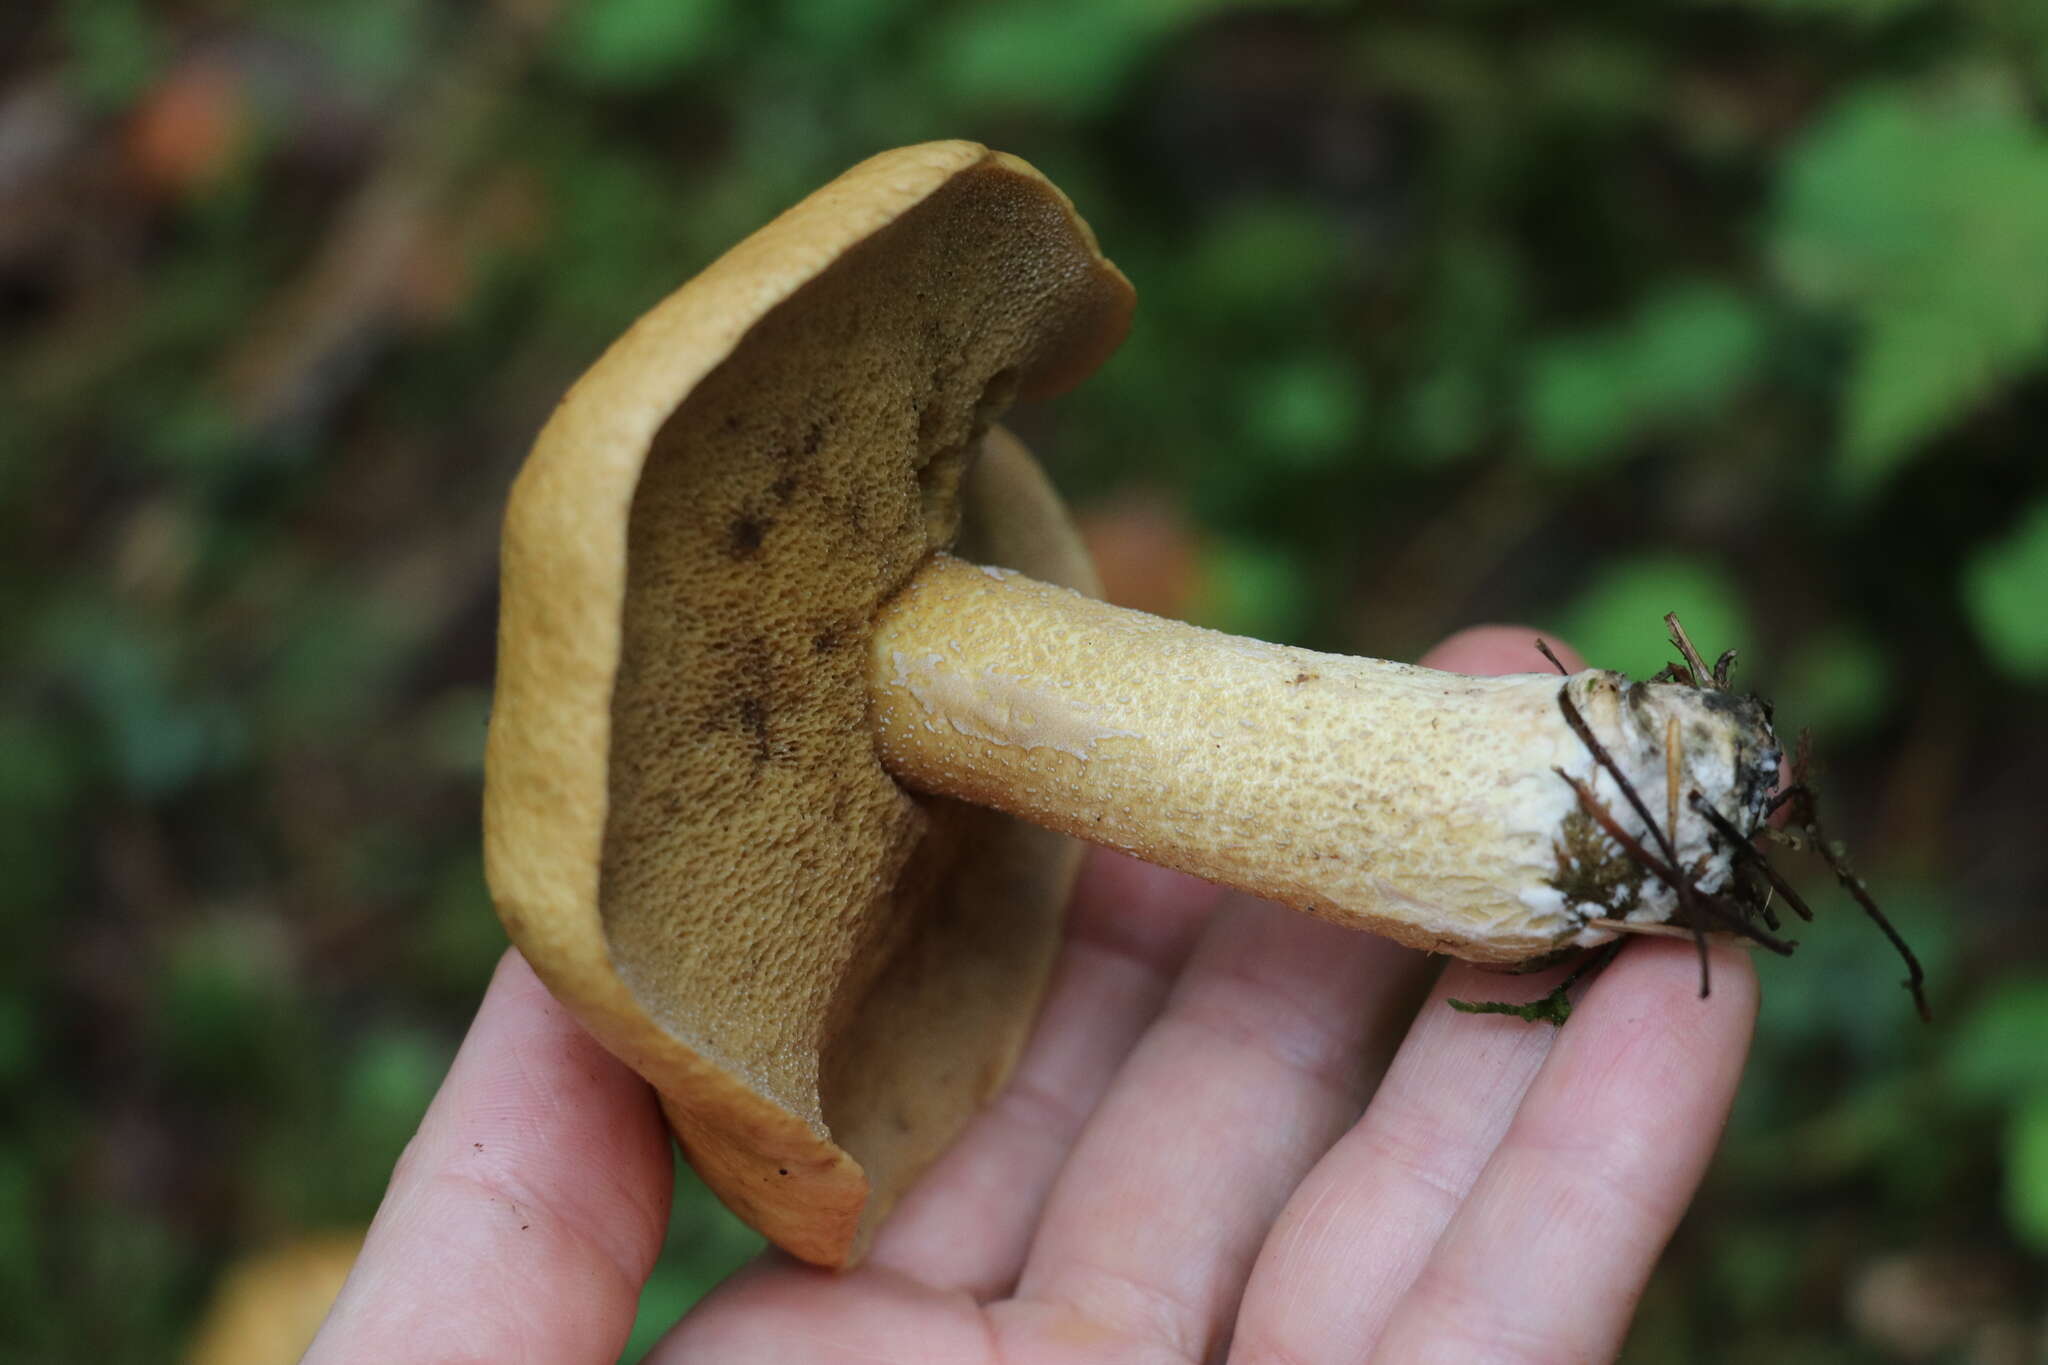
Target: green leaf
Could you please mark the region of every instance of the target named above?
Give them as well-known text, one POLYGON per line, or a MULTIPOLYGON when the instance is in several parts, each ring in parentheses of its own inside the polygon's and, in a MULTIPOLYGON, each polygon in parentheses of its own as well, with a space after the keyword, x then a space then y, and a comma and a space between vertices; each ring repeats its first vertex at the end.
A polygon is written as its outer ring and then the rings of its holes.
POLYGON ((2013 535, 1981 550, 1967 567, 1961 581, 1965 605, 1987 650, 1999 666, 2020 679, 2037 680, 2048 677, 2048 613, 2041 610, 2042 595, 2048 588, 2048 500, 2035 505, 2013 535))
POLYGON ((469 848, 451 856, 436 873, 420 910, 407 935, 405 957, 410 965, 409 978, 423 994, 435 992, 454 1003, 481 997, 504 946, 504 932, 493 912, 478 851, 469 848))
POLYGON ((726 0, 590 0, 572 9, 562 37, 559 58, 571 75, 592 86, 632 90, 652 87, 679 74, 712 49, 731 15, 726 0))
POLYGON ((162 63, 164 44, 155 22, 140 0, 71 0, 58 8, 60 29, 70 54, 65 73, 67 83, 86 103, 102 109, 121 106, 138 96, 162 63))
POLYGON ((282 624, 253 712, 265 721, 271 742, 315 741, 338 732, 360 732, 368 726, 367 717, 383 702, 394 671, 400 667, 409 643, 404 625, 391 605, 336 585, 301 589, 293 616, 282 624))
POLYGON ((274 19, 282 28, 315 45, 325 58, 356 78, 367 90, 392 90, 431 50, 428 21, 434 9, 418 0, 301 0, 294 4, 277 5, 274 19))
POLYGON ((365 1189, 372 1189, 412 1135, 449 1066, 452 1056, 442 1039, 417 1029, 387 1026, 356 1042, 336 1082, 340 1104, 336 1133, 351 1154, 355 1168, 346 1174, 365 1189))
POLYGON ((39 810, 64 807, 79 785, 78 759, 62 736, 27 707, 0 711, 0 753, 5 753, 8 761, 0 766, 0 820, 20 820, 39 810))
POLYGON ((16 994, 0 994, 0 1093, 5 1093, 26 1082, 32 1074, 43 1050, 41 1032, 34 1010, 34 1001, 26 992, 16 994))
MULTIPOLYGON (((576 131, 535 126, 529 135, 551 154, 550 196, 560 217, 543 267, 549 284, 549 304, 559 315, 553 325, 565 334, 597 342, 628 322, 654 298, 689 274, 683 225, 647 211, 648 205, 672 202, 680 191, 660 165, 632 148, 611 146, 576 131)), ((759 209, 755 204, 727 205, 721 197, 744 197, 733 181, 718 181, 705 192, 711 202, 692 204, 692 216, 721 226, 759 209)), ((699 257, 706 262, 716 251, 706 248, 699 257)))
POLYGON ((1629 441, 1660 426, 1706 417, 1728 402, 1753 374, 1762 350, 1763 326, 1752 303, 1733 291, 1712 284, 1685 281, 1648 298, 1633 317, 1616 326, 1551 340, 1536 349, 1524 398, 1524 419, 1535 454, 1541 461, 1558 467, 1583 466, 1625 453, 1629 441))
MULTIPOLYGON (((1765 995, 1757 1035, 1763 1048, 1785 1060, 1823 1048, 1842 1059, 1841 1080, 1895 1075, 1908 1058, 1935 1039, 1915 1021, 1911 1000, 1900 986, 1906 976, 1894 948, 1809 855, 1788 859, 1773 853, 1774 862, 1805 887, 1817 922, 1793 932, 1801 946, 1791 959, 1758 954, 1765 995)), ((1880 905, 1923 964, 1937 1001, 1952 987, 1959 906, 1947 886, 1903 880, 1896 869, 1871 880, 1880 905)), ((1858 866, 1875 861, 1875 850, 1849 848, 1858 866)), ((1823 808, 1831 808, 1832 793, 1823 787, 1823 808)), ((1943 1013, 1941 1030, 1950 1028, 1943 1013)))
POLYGON ((1659 54, 1646 46, 1588 29, 1564 32, 1543 42, 1528 58, 1526 69, 1540 99, 1562 112, 1594 120, 1617 120, 1659 108, 1668 97, 1669 81, 1659 54))
POLYGON ((1524 400, 1523 417, 1535 453, 1540 461, 1557 467, 1588 464, 1619 449, 1635 424, 1625 357, 1606 337, 1581 337, 1554 341, 1538 347, 1524 400))
POLYGON ((1278 464, 1305 469, 1328 465, 1352 448, 1365 422, 1366 405, 1363 376, 1335 355, 1321 352, 1278 362, 1251 373, 1240 387, 1239 414, 1249 443, 1276 456, 1278 464))
POLYGON ((1404 391, 1392 397, 1392 430, 1403 453, 1419 464, 1439 465, 1475 454, 1502 419, 1502 391, 1519 368, 1525 282, 1523 264, 1504 245, 1482 234, 1454 235, 1436 249, 1423 321, 1415 337, 1415 372, 1404 391))
POLYGON ((1040 7, 1016 4, 972 6, 936 33, 928 60, 930 84, 970 108, 1028 109, 1077 115, 1099 107, 1115 94, 1125 74, 1171 26, 1175 17, 1164 5, 1107 5, 1078 0, 1058 0, 1040 7))
POLYGON ((2048 1099, 2048 1050, 2043 1049, 2042 1040, 2048 1037, 2048 981, 2036 978, 2008 981, 1995 989, 1955 1025, 1949 1037, 1942 1075, 1961 1097, 1982 1102, 2005 1104, 2029 1097, 2048 1099))
POLYGON ((283 925, 274 917, 237 912, 202 921, 184 930, 158 965, 154 1014, 148 1034, 181 1089, 213 1098, 274 1085, 279 1074, 300 1060, 291 1055, 289 1022, 294 1010, 283 925))
POLYGON ((1724 0, 1730 4, 1736 4, 1790 20, 1813 18, 1832 18, 1845 20, 1858 25, 1875 25, 1926 5, 1929 0, 1724 0))
POLYGON ((2048 1093, 2031 1097, 2009 1121, 2005 1146, 2006 1173, 2005 1200, 2007 1218, 2014 1232, 2035 1251, 2048 1250, 2048 1093))
POLYGON ((800 46, 814 50, 822 61, 844 60, 850 51, 865 51, 877 45, 892 27, 917 14, 916 0, 836 0, 823 4, 810 0, 785 0, 778 15, 779 23, 787 28, 800 46))
POLYGON ((1746 609, 1733 584, 1718 569, 1698 559, 1676 554, 1656 554, 1612 562, 1603 567, 1566 614, 1563 636, 1596 667, 1619 669, 1640 680, 1655 672, 1674 655, 1662 618, 1667 612, 1678 612, 1690 636, 1709 659, 1728 648, 1743 648, 1752 637, 1746 609))
POLYGON ((247 745, 243 717, 219 696, 207 694, 181 676, 176 643, 157 624, 129 617, 100 601, 76 600, 55 605, 44 618, 41 651, 52 670, 75 687, 95 725, 106 763, 130 790, 152 798, 174 792, 238 762, 247 745))
POLYGON ((1928 442, 2005 384, 2038 367, 2048 349, 2048 225, 2048 141, 2018 101, 1982 84, 1945 91, 1942 98, 1893 90, 1857 94, 1817 122, 1791 154, 1778 187, 1772 247, 1780 275, 1794 295, 1855 325, 1859 335, 1845 392, 1836 473, 1841 487, 1852 496, 1867 493, 1927 448, 1928 442))
POLYGON ((1477 453, 1488 419, 1487 387, 1481 377, 1469 368, 1450 364, 1425 376, 1406 393, 1402 411, 1406 433, 1417 462, 1428 464, 1444 463, 1477 453))
POLYGON ((1191 613, 1201 624, 1231 633, 1282 641, 1297 637, 1306 624, 1306 587, 1299 562, 1285 550, 1247 540, 1224 540, 1213 544, 1204 558, 1202 600, 1191 613))
POLYGON ((1286 199, 1261 199, 1225 208, 1206 226, 1186 258, 1166 263, 1175 303, 1209 325, 1292 329, 1338 286, 1346 247, 1337 225, 1329 213, 1286 199))
POLYGON ((1852 494, 1877 486, 1924 449, 1920 441, 1937 433, 1957 413, 1997 385, 1998 366, 1981 337, 1959 329, 1953 319, 1903 310, 1898 316, 1875 316, 1848 385, 1837 468, 1839 480, 1852 494))
POLYGON ((44 1207, 50 1183, 45 1173, 38 1171, 24 1147, 11 1144, 0 1147, 0 1293, 7 1293, 13 1302, 25 1302, 42 1287, 52 1240, 44 1207))
MULTIPOLYGON (((1174 34, 1221 10, 1238 7, 1225 0, 1125 0, 1111 5, 1088 0, 999 0, 960 8, 934 34, 926 59, 929 86, 970 107, 1036 111, 1073 115, 1095 111, 1129 87, 1130 72, 1174 34)), ((1264 0, 1264 9, 1329 9, 1329 0, 1264 0)))
POLYGON ((1778 698, 1795 725, 1809 726, 1822 735, 1847 733, 1871 725, 1883 715, 1892 691, 1893 668, 1890 660, 1869 635, 1850 628, 1836 628, 1807 640, 1788 665, 1786 682, 1778 698))
POLYGON ((1687 283, 1652 297, 1641 310, 1626 340, 1633 353, 1631 365, 1641 410, 1654 417, 1690 417, 1710 412, 1750 378, 1762 349, 1763 327, 1751 302, 1731 290, 1710 284, 1687 283))

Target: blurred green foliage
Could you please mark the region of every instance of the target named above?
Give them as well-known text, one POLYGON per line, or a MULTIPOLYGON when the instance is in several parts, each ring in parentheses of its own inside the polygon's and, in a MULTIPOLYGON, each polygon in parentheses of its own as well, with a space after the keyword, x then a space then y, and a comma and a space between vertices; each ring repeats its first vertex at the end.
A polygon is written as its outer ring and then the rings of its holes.
POLYGON ((1950 1073, 1957 1089, 1966 1100, 1997 1112, 2004 1119, 2006 1168, 2005 1199, 2007 1215, 2015 1231, 2038 1251, 2048 1251, 2048 1059, 2044 1057, 2038 1041, 2048 1034, 2048 979, 2033 977, 2004 982, 1976 1006, 1958 1027, 1950 1073))
POLYGON ((2039 367, 2048 351, 2048 281, 2037 267, 2041 242, 2048 239, 2048 140, 2015 73, 2002 65, 1971 63, 1908 90, 1857 89, 1824 115, 1789 156, 1783 172, 1772 250, 1793 296, 1853 321, 1858 330, 1843 405, 1838 474, 1849 491, 1866 491, 2000 386, 2039 367))
MULTIPOLYGON (((2048 1249, 2048 974, 2038 842, 2048 636, 2048 7, 2000 0, 1560 0, 1385 6, 1208 0, 688 0, 512 0, 470 8, 406 0, 29 0, 0 14, 0 704, 0 1108, 0 1301, 45 1309, 0 1325, 0 1355, 27 1360, 162 1360, 229 1256, 306 1228, 360 1224, 449 1057, 502 944, 481 883, 475 812, 490 681, 496 510, 526 442, 572 377, 638 312, 791 201, 876 149, 938 136, 972 136, 1032 159, 1074 198, 1141 294, 1131 342, 1083 389, 1014 420, 1086 513, 1136 489, 1174 510, 1201 580, 1188 609, 1213 625, 1326 647, 1409 656, 1471 619, 1519 619, 1638 674, 1664 662, 1664 611, 1817 734, 1832 817, 1931 966, 1940 1026, 1911 1026, 1884 943, 1836 896, 1769 980, 1757 1060, 1718 1176, 1665 1261, 1630 1350, 1641 1361, 1959 1359, 2040 1316, 2048 1249), (1957 1264, 1985 1291, 1931 1355, 1861 1308, 1887 1274, 1932 1284, 1957 1264)), ((687 1178, 631 1356, 755 1244, 687 1178)))
POLYGON ((1675 613, 1695 640, 1717 642, 1702 648, 1718 654, 1721 642, 1754 639, 1740 596, 1727 575, 1696 557, 1665 553, 1613 559, 1579 594, 1563 633, 1589 660, 1643 678, 1655 673, 1674 652, 1662 636, 1642 627, 1645 621, 1661 621, 1665 613, 1675 613))
POLYGON ((1636 314, 1617 326, 1554 341, 1533 355, 1523 417, 1533 457, 1564 468, 1622 456, 1645 436, 1678 423, 1707 417, 1727 404, 1756 367, 1763 345, 1762 327, 1748 302, 1735 292, 1718 286, 1679 283, 1646 302, 1636 314))
POLYGON ((2017 529, 2005 539, 1985 545, 1968 566, 1964 583, 1965 599, 1980 634, 1996 662, 2015 675, 2038 680, 2048 676, 2048 610, 2044 610, 2044 585, 2048 585, 2048 500, 2034 505, 2017 529))

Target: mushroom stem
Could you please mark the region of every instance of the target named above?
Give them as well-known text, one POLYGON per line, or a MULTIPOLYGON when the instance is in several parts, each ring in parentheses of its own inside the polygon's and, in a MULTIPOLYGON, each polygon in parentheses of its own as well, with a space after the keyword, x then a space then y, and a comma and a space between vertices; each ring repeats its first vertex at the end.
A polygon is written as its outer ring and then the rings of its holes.
MULTIPOLYGON (((871 639, 870 694, 872 728, 881 762, 906 787, 984 805, 1413 945, 1478 961, 1513 963, 1615 936, 1599 919, 1657 922, 1670 916, 1673 897, 1584 815, 1567 774, 1619 809, 1614 782, 1563 719, 1560 687, 1636 783, 1664 780, 1666 734, 1683 733, 1682 766, 1710 803, 1738 828, 1755 829, 1777 765, 1777 747, 1759 716, 1689 686, 1635 684, 1606 671, 1485 678, 1263 643, 1126 610, 1013 573, 936 555, 884 610, 871 639)), ((1676 852, 1706 891, 1727 882, 1729 852, 1702 815, 1682 810, 1676 852)))

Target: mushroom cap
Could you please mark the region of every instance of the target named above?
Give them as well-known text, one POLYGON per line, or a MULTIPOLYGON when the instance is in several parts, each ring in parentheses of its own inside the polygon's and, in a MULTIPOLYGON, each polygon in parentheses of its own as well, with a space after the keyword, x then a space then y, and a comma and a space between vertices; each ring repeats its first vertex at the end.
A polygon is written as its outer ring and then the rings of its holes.
POLYGON ((1128 330, 1132 293, 1063 195, 1026 163, 962 141, 887 152, 855 167, 748 238, 638 321, 572 388, 542 432, 513 488, 504 526, 498 672, 485 768, 485 867, 500 918, 543 980, 597 1037, 654 1085, 687 1156, 726 1203, 779 1246, 818 1265, 850 1265, 891 1203, 1008 1073, 1042 994, 1079 850, 1063 839, 997 814, 905 792, 880 765, 867 721, 866 637, 877 610, 933 552, 948 546, 1075 587, 1093 583, 1084 550, 1028 453, 988 424, 1013 399, 1063 392, 1096 368, 1128 330))

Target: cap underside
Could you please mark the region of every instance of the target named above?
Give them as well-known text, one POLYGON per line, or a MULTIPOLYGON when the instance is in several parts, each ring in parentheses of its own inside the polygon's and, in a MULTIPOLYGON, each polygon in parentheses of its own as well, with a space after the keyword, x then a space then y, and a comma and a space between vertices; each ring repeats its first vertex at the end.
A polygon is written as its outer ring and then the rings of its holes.
POLYGON ((961 550, 1071 584, 1087 565, 1053 495, 1019 446, 984 432, 1013 396, 1066 388, 1121 339, 1130 295, 1061 196, 1026 166, 967 144, 932 144, 865 163, 755 236, 653 312, 579 384, 538 444, 508 512, 500 673, 487 784, 487 861, 502 917, 539 972, 597 1034, 655 1083, 686 1150, 721 1197, 773 1240, 809 1260, 844 1265, 903 1186, 937 1154, 1010 1066, 1048 969, 1076 854, 1065 841, 989 812, 906 794, 876 761, 866 718, 865 636, 878 607, 961 528, 963 478, 972 525, 961 550))

